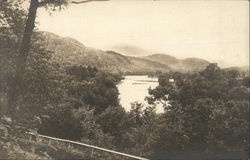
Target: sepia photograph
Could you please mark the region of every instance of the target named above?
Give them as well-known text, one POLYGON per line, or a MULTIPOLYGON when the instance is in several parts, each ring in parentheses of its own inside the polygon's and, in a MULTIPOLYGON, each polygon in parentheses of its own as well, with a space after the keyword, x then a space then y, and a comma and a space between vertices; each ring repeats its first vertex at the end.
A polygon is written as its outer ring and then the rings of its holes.
POLYGON ((0 0, 0 160, 250 160, 250 83, 249 60, 249 0, 244 0, 0 0))

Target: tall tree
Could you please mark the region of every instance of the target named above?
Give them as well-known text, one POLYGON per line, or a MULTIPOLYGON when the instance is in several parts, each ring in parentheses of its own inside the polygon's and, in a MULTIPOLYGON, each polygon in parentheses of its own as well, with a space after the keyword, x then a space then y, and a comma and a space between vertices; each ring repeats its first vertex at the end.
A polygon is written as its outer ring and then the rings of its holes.
POLYGON ((41 7, 51 8, 56 9, 54 8, 59 7, 61 10, 61 7, 66 5, 70 3, 74 4, 89 3, 87 2, 98 1, 107 1, 105 0, 87 0, 81 1, 61 0, 31 0, 30 3, 27 20, 25 26, 19 51, 19 54, 17 58, 16 65, 16 71, 11 91, 9 95, 9 100, 8 102, 9 106, 8 113, 6 114, 14 116, 17 105, 18 98, 22 89, 22 84, 27 58, 27 56, 30 50, 31 44, 31 39, 35 24, 37 9, 41 7))

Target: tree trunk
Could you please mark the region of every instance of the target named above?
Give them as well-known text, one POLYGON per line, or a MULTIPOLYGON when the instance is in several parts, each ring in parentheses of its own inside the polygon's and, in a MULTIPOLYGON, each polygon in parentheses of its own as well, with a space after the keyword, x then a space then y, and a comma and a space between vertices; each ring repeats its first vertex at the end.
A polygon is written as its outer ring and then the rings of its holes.
POLYGON ((8 115, 14 118, 16 113, 17 107, 18 98, 21 93, 23 84, 23 78, 25 70, 27 56, 30 50, 31 42, 31 38, 33 30, 35 26, 35 22, 38 5, 38 0, 31 0, 29 9, 28 16, 26 23, 25 29, 21 43, 19 54, 17 57, 16 66, 16 71, 15 76, 13 82, 11 86, 11 89, 9 94, 7 115, 8 115))

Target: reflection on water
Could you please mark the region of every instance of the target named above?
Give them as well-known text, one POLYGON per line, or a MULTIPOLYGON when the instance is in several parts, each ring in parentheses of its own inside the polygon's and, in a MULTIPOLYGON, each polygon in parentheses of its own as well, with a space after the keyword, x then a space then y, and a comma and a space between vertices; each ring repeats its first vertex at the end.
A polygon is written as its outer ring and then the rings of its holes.
MULTIPOLYGON (((147 95, 148 97, 148 89, 149 87, 154 88, 158 85, 158 81, 157 78, 153 78, 146 76, 125 76, 125 79, 120 83, 117 85, 120 94, 119 96, 120 100, 120 104, 124 107, 126 111, 129 111, 131 107, 131 103, 137 101, 146 105, 147 105, 147 103, 144 99, 147 95)), ((158 107, 157 110, 158 113, 163 111, 162 107, 158 107)))

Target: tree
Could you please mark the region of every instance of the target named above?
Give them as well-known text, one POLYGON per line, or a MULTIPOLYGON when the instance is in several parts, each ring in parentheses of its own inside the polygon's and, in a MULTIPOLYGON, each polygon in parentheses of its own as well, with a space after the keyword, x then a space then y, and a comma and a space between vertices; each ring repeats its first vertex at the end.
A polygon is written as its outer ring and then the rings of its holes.
MULTIPOLYGON (((8 1, 5 0, 0 2, 0 71, 1 75, 0 82, 1 94, 4 98, 1 98, 2 100, 3 101, 8 94, 7 94, 10 90, 10 88, 12 81, 15 69, 15 58, 17 54, 16 53, 18 50, 20 38, 22 34, 21 33, 22 30, 25 22, 25 18, 22 18, 25 16, 26 12, 20 6, 20 2, 12 0, 8 0, 8 1)), ((4 106, 0 106, 3 109, 4 106)))
POLYGON ((96 122, 100 127, 104 133, 105 134, 111 137, 111 141, 109 143, 113 144, 115 146, 120 149, 124 149, 125 147, 123 139, 123 135, 128 129, 130 127, 129 124, 128 116, 125 110, 121 106, 118 106, 114 107, 109 107, 104 110, 101 114, 97 115, 96 116, 96 122))
POLYGON ((122 138, 124 142, 124 146, 131 148, 131 152, 133 152, 140 155, 146 155, 151 153, 153 149, 156 142, 157 142, 160 131, 159 130, 160 120, 160 116, 156 114, 156 110, 155 106, 148 106, 144 109, 142 108, 146 107, 141 104, 136 102, 132 104, 131 109, 128 114, 129 118, 129 126, 126 131, 122 138))
MULTIPOLYGON (((24 75, 27 58, 27 56, 30 50, 31 44, 31 37, 35 26, 35 22, 37 10, 40 7, 52 8, 54 11, 57 6, 61 9, 63 5, 66 5, 70 3, 74 4, 78 4, 91 2, 96 1, 104 1, 102 0, 91 0, 79 1, 59 0, 31 0, 28 12, 27 20, 25 25, 23 34, 19 50, 19 54, 18 54, 15 68, 15 75, 11 91, 9 95, 9 99, 8 103, 9 105, 8 114, 13 116, 15 112, 17 104, 17 101, 20 94, 21 88, 23 81, 23 75, 24 75)), ((3 1, 7 3, 9 2, 3 1)))
POLYGON ((248 88, 250 88, 250 76, 247 76, 243 78, 243 85, 248 88))
MULTIPOLYGON (((37 128, 38 126, 32 125, 33 117, 40 117, 47 114, 47 112, 51 106, 56 106, 56 104, 60 103, 63 98, 64 100, 65 90, 62 85, 66 85, 64 78, 67 78, 58 65, 51 60, 51 53, 46 50, 43 46, 41 46, 36 38, 33 38, 33 45, 27 58, 27 63, 25 71, 23 78, 23 82, 22 89, 18 102, 18 109, 16 112, 16 118, 18 122, 23 124, 23 126, 37 128)), ((16 57, 16 48, 10 48, 10 44, 1 45, 0 52, 1 57, 0 62, 0 84, 1 88, 0 93, 0 98, 1 114, 5 115, 8 108, 8 103, 7 105, 9 91, 11 91, 13 75, 15 73, 14 64, 16 57)), ((14 43, 13 40, 9 42, 14 43)))
POLYGON ((175 149, 180 150, 191 149, 205 151, 205 150, 224 149, 230 151, 247 149, 246 142, 250 139, 246 136, 249 131, 249 123, 246 115, 249 114, 249 103, 247 103, 249 96, 249 90, 243 86, 244 82, 239 78, 240 74, 236 71, 225 71, 221 69, 215 64, 210 64, 205 70, 199 73, 193 74, 170 73, 159 77, 159 86, 154 89, 149 90, 150 97, 147 98, 150 103, 157 103, 157 101, 162 101, 163 105, 167 103, 160 129, 160 133, 157 145, 156 145, 158 149, 162 148, 168 150, 175 149), (169 83, 169 78, 174 78, 174 83, 169 83))

